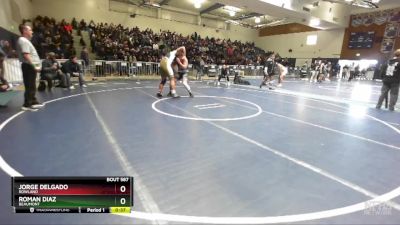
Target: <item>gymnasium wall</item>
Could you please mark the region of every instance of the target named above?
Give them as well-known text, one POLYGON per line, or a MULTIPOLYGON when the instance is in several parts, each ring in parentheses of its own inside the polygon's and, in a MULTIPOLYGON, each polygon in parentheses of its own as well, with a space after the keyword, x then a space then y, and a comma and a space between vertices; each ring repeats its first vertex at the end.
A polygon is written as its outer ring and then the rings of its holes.
MULTIPOLYGON (((219 20, 203 18, 199 21, 199 17, 189 13, 184 13, 164 10, 158 11, 154 9, 138 8, 121 3, 107 0, 71 0, 67 1, 61 0, 0 0, 0 25, 10 31, 18 33, 18 24, 25 18, 33 17, 37 15, 44 15, 56 18, 57 20, 64 19, 70 20, 74 17, 79 19, 83 18, 87 21, 93 19, 97 22, 105 22, 117 24, 122 24, 130 27, 137 26, 143 29, 150 28, 155 31, 164 30, 170 30, 187 35, 196 32, 201 35, 236 40, 255 42, 257 46, 267 50, 272 50, 281 53, 284 57, 304 58, 322 57, 326 58, 339 57, 340 52, 343 41, 344 30, 321 31, 300 33, 263 37, 259 37, 257 30, 244 28, 240 26, 229 25, 219 20), (307 46, 305 43, 308 34, 318 34, 318 41, 316 46, 307 46), (130 17, 131 14, 137 14, 135 18, 130 17), (292 53, 287 52, 292 48, 292 53)), ((303 61, 298 60, 300 64, 303 61)))
POLYGON ((18 26, 22 21, 24 19, 33 17, 32 16, 33 9, 32 2, 29 0, 0 0, 0 27, 1 27, 9 31, 14 33, 19 34, 18 27, 18 26))
POLYGON ((302 65, 306 59, 310 63, 309 59, 318 57, 325 58, 339 58, 342 47, 344 33, 344 29, 335 29, 335 30, 304 32, 278 35, 259 37, 257 37, 255 42, 256 46, 276 52, 278 52, 281 56, 291 58, 299 58, 296 63, 298 65, 302 65), (317 35, 318 39, 316 45, 306 45, 307 35, 317 35), (289 49, 293 50, 290 54, 289 49))
POLYGON ((78 19, 84 19, 87 21, 92 19, 96 22, 105 22, 117 24, 122 24, 129 27, 137 26, 142 29, 150 28, 155 31, 166 30, 175 31, 187 35, 196 32, 202 36, 206 36, 222 38, 231 38, 231 40, 250 41, 254 41, 258 34, 256 30, 249 29, 238 26, 231 25, 229 26, 222 21, 202 18, 200 26, 198 24, 199 20, 198 16, 184 13, 162 10, 159 12, 153 8, 138 8, 134 6, 107 0, 70 0, 66 1, 62 0, 32 0, 33 6, 33 15, 42 15, 56 18, 58 20, 65 18, 69 21, 74 17, 78 19), (136 14, 135 18, 130 17, 131 14, 136 14))

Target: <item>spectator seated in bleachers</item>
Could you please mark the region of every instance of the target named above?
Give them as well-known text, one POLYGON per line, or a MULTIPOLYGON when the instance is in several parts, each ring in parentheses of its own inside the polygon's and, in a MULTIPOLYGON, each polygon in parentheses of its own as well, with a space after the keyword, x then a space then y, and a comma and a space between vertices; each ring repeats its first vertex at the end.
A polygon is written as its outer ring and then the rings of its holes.
MULTIPOLYGON (((57 58, 70 58, 71 55, 77 55, 73 45, 72 29, 89 32, 91 50, 97 55, 97 59, 108 60, 125 60, 130 61, 134 58, 140 62, 159 62, 160 47, 165 46, 185 46, 187 50, 187 56, 191 65, 199 61, 197 56, 201 56, 205 64, 217 64, 225 59, 227 65, 254 65, 258 64, 262 65, 265 58, 265 51, 256 47, 254 43, 237 41, 233 41, 229 39, 222 39, 210 37, 202 37, 196 33, 185 36, 176 32, 166 31, 161 30, 157 33, 150 29, 141 30, 137 27, 129 28, 119 25, 104 23, 95 23, 92 21, 88 24, 83 20, 79 21, 75 18, 69 23, 64 20, 57 22, 52 18, 38 16, 33 20, 34 36, 32 42, 38 50, 40 56, 43 57, 46 53, 51 51, 55 52, 57 58)), ((86 46, 82 37, 81 45, 86 46)))
POLYGON ((9 41, 7 40, 0 40, 0 51, 2 51, 4 56, 8 58, 15 58, 17 57, 17 53, 16 52, 12 47, 9 41))
POLYGON ((47 84, 48 90, 51 90, 53 86, 53 81, 56 80, 60 80, 59 87, 67 87, 66 84, 66 75, 62 73, 59 63, 56 61, 55 57, 55 53, 51 52, 47 54, 47 58, 46 59, 42 61, 42 68, 40 76, 41 81, 38 88, 39 91, 44 91, 46 87, 46 85, 45 81, 47 81, 47 84))
POLYGON ((66 75, 66 82, 68 88, 73 89, 75 88, 71 85, 71 77, 78 77, 79 79, 79 85, 82 87, 87 87, 83 78, 83 72, 80 64, 78 63, 77 58, 74 54, 73 56, 71 56, 69 60, 62 64, 62 69, 61 67, 62 72, 66 75))
POLYGON ((72 25, 68 24, 65 20, 58 22, 53 18, 37 16, 32 22, 34 34, 33 33, 32 42, 37 50, 40 58, 45 58, 46 53, 51 52, 55 52, 58 59, 63 57, 61 53, 65 53, 68 52, 68 48, 73 45, 72 29, 72 25), (59 47, 59 49, 56 48, 59 47))
POLYGON ((157 62, 159 53, 160 46, 179 46, 184 45, 187 50, 187 54, 191 64, 195 63, 197 56, 204 55, 204 61, 208 64, 216 64, 222 60, 226 60, 227 64, 252 64, 261 60, 265 52, 259 48, 255 47, 254 43, 226 40, 206 37, 202 38, 196 33, 188 36, 184 36, 175 32, 167 31, 160 31, 158 34, 149 29, 142 31, 137 27, 133 28, 124 28, 121 24, 117 25, 112 24, 102 23, 96 25, 91 22, 90 29, 91 45, 93 50, 97 55, 99 59, 112 60, 117 60, 123 58, 127 54, 129 55, 134 54, 138 61, 151 62, 157 62))
POLYGON ((0 52, 0 92, 4 92, 8 90, 9 90, 10 86, 6 79, 5 80, 4 73, 4 65, 5 53, 1 51, 0 52))

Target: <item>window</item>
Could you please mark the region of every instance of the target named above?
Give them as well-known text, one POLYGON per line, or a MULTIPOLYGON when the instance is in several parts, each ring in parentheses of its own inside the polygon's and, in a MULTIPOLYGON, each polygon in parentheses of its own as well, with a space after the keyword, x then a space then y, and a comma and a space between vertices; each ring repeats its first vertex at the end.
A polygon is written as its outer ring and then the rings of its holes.
POLYGON ((318 39, 317 35, 309 35, 307 36, 307 40, 306 44, 309 45, 316 45, 317 43, 317 37, 318 39))

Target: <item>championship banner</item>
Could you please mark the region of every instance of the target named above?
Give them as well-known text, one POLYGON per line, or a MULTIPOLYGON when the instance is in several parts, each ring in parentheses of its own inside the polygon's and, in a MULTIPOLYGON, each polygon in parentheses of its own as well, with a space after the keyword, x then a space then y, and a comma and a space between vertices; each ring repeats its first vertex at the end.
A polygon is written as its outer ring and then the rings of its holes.
POLYGON ((363 25, 366 26, 372 25, 374 22, 374 16, 373 14, 369 14, 364 17, 363 25))
POLYGON ((387 12, 383 11, 385 12, 380 12, 374 15, 374 23, 377 25, 382 25, 387 22, 388 16, 388 12, 387 12))
POLYGON ((396 9, 385 10, 383 11, 366 14, 360 14, 352 15, 351 18, 351 26, 356 27, 361 26, 359 25, 368 26, 374 24, 378 25, 382 25, 388 22, 395 23, 400 23, 400 8, 396 8, 396 9))
POLYGON ((400 10, 396 10, 398 11, 393 11, 390 15, 388 19, 389 22, 400 22, 400 10))
POLYGON ((363 24, 363 17, 360 15, 353 15, 352 17, 351 24, 353 27, 357 27, 363 24))
POLYGON ((395 39, 391 39, 387 38, 385 39, 383 39, 381 48, 381 52, 384 53, 388 53, 392 51, 393 51, 395 43, 395 39))
POLYGON ((397 36, 399 24, 397 23, 388 23, 386 26, 386 27, 384 35, 385 38, 395 38, 397 36))

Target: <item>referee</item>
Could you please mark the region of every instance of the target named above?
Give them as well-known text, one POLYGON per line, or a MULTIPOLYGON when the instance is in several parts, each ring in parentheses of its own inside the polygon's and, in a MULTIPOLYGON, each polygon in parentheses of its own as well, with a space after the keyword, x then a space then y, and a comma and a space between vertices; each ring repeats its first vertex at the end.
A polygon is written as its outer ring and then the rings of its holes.
POLYGON ((36 82, 37 72, 40 72, 41 68, 41 61, 37 52, 35 48, 30 41, 33 33, 31 27, 22 23, 19 28, 21 35, 18 40, 17 44, 17 48, 19 59, 22 64, 22 68, 23 80, 25 88, 24 98, 24 102, 22 110, 27 111, 36 111, 45 105, 39 103, 35 97, 36 93, 36 82))

